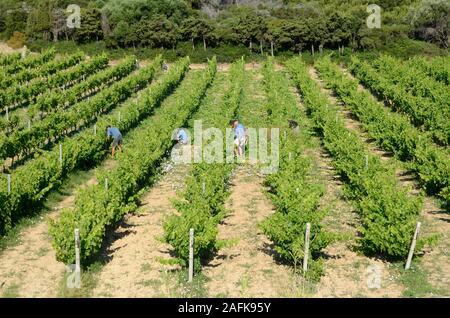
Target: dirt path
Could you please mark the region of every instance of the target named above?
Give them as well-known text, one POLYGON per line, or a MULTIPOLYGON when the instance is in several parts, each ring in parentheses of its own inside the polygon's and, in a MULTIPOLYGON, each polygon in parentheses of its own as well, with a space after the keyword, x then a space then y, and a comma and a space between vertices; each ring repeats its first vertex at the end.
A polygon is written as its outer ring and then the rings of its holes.
MULTIPOLYGON (((439 207, 434 198, 428 196, 424 198, 424 205, 422 210, 421 219, 423 223, 422 231, 422 235, 426 235, 437 234, 441 236, 437 246, 431 249, 426 250, 420 262, 422 268, 426 270, 428 282, 441 293, 446 296, 450 296, 450 215, 439 207)), ((413 194, 419 194, 420 187, 413 173, 408 172, 400 168, 396 168, 396 173, 402 185, 410 187, 413 194)), ((341 64, 340 68, 349 78, 358 81, 349 70, 345 69, 341 64)), ((374 101, 378 101, 363 85, 359 84, 357 90, 368 92, 374 101)), ((385 153, 385 158, 390 156, 385 153)))
MULTIPOLYGON (((51 239, 48 233, 48 228, 47 223, 43 220, 36 225, 24 231, 20 236, 21 245, 5 250, 0 256, 0 292, 3 297, 56 297, 57 293, 57 283, 64 274, 65 268, 64 264, 57 262, 51 244, 51 239)), ((69 197, 60 204, 70 203, 72 197, 69 197)), ((53 212, 48 217, 52 218, 57 212, 53 212)))
POLYGON ((241 166, 237 170, 232 181, 232 193, 226 204, 230 214, 219 227, 219 239, 238 240, 234 246, 222 249, 214 259, 204 268, 204 274, 209 280, 206 285, 209 292, 209 297, 287 297, 299 294, 290 267, 276 263, 274 259, 273 247, 271 243, 262 233, 257 224, 273 213, 273 206, 264 193, 263 179, 257 175, 252 166, 241 166))
MULTIPOLYGON (((231 193, 225 204, 229 214, 218 227, 219 233, 219 239, 231 240, 235 245, 221 249, 215 257, 204 269, 204 273, 207 278, 206 288, 210 297, 287 297, 300 295, 299 283, 292 273, 291 267, 277 263, 272 243, 259 229, 258 224, 274 212, 274 208, 270 200, 266 197, 263 177, 258 175, 258 167, 248 164, 237 167, 232 180, 231 193)), ((260 64, 246 66, 248 79, 245 83, 242 99, 238 109, 238 117, 247 127, 268 127, 268 121, 265 104, 266 97, 263 85, 263 77, 259 70, 260 64)))
POLYGON ((342 183, 336 172, 332 167, 332 160, 328 153, 320 148, 312 154, 317 164, 319 179, 325 183, 325 194, 322 198, 321 206, 328 208, 329 212, 324 221, 326 228, 337 233, 350 235, 352 239, 334 243, 324 250, 325 272, 320 282, 316 287, 315 297, 400 297, 404 287, 396 283, 397 278, 395 272, 389 269, 390 265, 384 261, 363 256, 354 251, 355 239, 357 234, 358 216, 353 207, 342 197, 343 193, 342 183), (372 275, 379 275, 380 279, 379 283, 371 282, 372 275))
POLYGON ((21 51, 20 49, 18 50, 16 50, 10 47, 5 43, 4 42, 0 42, 0 53, 3 54, 8 54, 21 51))
POLYGON ((189 165, 174 165, 172 169, 159 181, 151 189, 141 200, 142 205, 135 214, 127 216, 121 226, 115 231, 114 236, 115 241, 110 244, 106 256, 110 260, 103 268, 99 275, 98 284, 93 291, 93 297, 151 297, 176 296, 176 291, 172 290, 174 284, 167 275, 174 266, 162 265, 159 259, 169 259, 170 246, 159 241, 158 237, 163 234, 162 224, 164 217, 176 211, 172 206, 171 199, 176 198, 177 191, 181 191, 185 184, 185 179, 189 171, 189 165))

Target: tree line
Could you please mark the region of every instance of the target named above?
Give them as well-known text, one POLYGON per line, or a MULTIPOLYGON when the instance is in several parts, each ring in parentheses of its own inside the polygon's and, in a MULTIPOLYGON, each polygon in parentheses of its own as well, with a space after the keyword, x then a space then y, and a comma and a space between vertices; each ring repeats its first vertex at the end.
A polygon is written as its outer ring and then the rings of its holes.
POLYGON ((401 37, 420 38, 435 42, 443 48, 448 48, 448 35, 450 11, 450 2, 443 0, 380 0, 382 28, 378 29, 368 28, 366 22, 369 15, 367 7, 371 2, 357 0, 311 1, 201 0, 98 0, 94 1, 82 0, 76 2, 81 8, 81 21, 80 28, 69 28, 66 21, 70 13, 66 12, 67 7, 74 0, 3 0, 0 4, 0 32, 5 39, 10 39, 16 31, 29 41, 40 39, 51 41, 72 40, 82 44, 102 40, 111 48, 144 47, 175 49, 180 42, 190 42, 194 50, 198 48, 206 50, 210 46, 219 46, 224 44, 245 46, 254 51, 285 51, 320 50, 324 48, 339 48, 343 46, 355 49, 373 49, 401 37))

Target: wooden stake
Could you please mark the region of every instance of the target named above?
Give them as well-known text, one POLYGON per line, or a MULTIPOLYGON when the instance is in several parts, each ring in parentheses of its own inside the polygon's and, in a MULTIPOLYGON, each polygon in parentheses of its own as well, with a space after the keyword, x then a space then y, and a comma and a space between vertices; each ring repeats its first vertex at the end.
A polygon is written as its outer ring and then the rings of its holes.
POLYGON ((189 247, 189 280, 190 284, 193 280, 194 264, 194 229, 191 228, 190 230, 189 247))
POLYGON ((365 170, 368 170, 369 164, 369 157, 367 154, 365 157, 365 170))
POLYGON ((7 105, 6 110, 6 120, 9 121, 9 108, 7 105))
POLYGON ((97 133, 97 127, 95 123, 94 125, 94 135, 98 134, 97 133))
POLYGON ((310 230, 311 225, 309 224, 311 223, 307 223, 306 227, 305 238, 304 258, 303 265, 303 273, 305 276, 307 269, 308 260, 309 250, 310 230))
POLYGON ((205 182, 203 182, 202 185, 202 194, 205 195, 205 189, 206 191, 205 186, 205 182))
POLYGON ((108 190, 109 186, 108 182, 108 178, 105 178, 105 190, 108 190))
POLYGON ((62 150, 62 145, 60 142, 59 147, 59 161, 62 166, 63 161, 62 150))
MULTIPOLYGON (((79 229, 75 229, 74 233, 75 235, 75 281, 79 283, 81 282, 80 278, 81 274, 80 257, 80 244, 79 229)), ((79 288, 80 286, 78 285, 77 287, 79 288)))
POLYGON ((31 120, 28 120, 28 130, 31 130, 31 120))
POLYGON ((11 175, 9 174, 7 174, 7 186, 8 194, 12 193, 11 192, 11 175))
POLYGON ((408 257, 405 268, 405 270, 408 270, 410 268, 416 244, 417 239, 420 231, 421 223, 422 222, 417 222, 416 228, 411 245, 408 257))

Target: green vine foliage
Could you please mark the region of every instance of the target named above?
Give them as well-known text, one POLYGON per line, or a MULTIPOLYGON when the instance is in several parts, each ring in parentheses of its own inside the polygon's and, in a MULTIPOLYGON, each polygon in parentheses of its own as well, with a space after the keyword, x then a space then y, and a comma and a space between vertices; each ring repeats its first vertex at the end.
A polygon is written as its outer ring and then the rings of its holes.
MULTIPOLYGON (((198 107, 215 75, 217 67, 216 59, 213 59, 205 71, 190 74, 173 95, 164 101, 152 117, 142 122, 136 130, 128 137, 126 146, 123 153, 118 155, 118 167, 111 171, 102 171, 99 176, 99 186, 92 186, 85 189, 77 196, 75 209, 64 211, 58 221, 50 223, 50 231, 58 260, 67 263, 74 262, 74 246, 73 233, 75 228, 80 229, 81 253, 81 260, 85 265, 98 253, 105 237, 107 229, 113 226, 127 213, 135 209, 137 197, 156 170, 161 160, 173 145, 172 132, 176 127, 181 127, 198 107), (105 178, 108 178, 109 188, 105 189, 104 184, 105 178)), ((143 105, 155 105, 153 90, 149 90, 146 94, 141 94, 139 103, 143 105)), ((177 67, 182 69, 182 73, 186 72, 188 65, 188 60, 186 59, 177 67)), ((127 116, 135 117, 133 113, 127 116)), ((158 95, 159 100, 162 95, 158 95)))
POLYGON ((450 140, 450 96, 447 86, 423 76, 421 72, 409 67, 402 66, 402 62, 393 58, 387 56, 383 56, 373 62, 374 69, 367 63, 353 57, 350 64, 351 69, 361 82, 394 109, 407 115, 413 125, 430 133, 435 142, 445 146, 449 144, 450 140))
MULTIPOLYGON (((42 120, 37 122, 29 129, 15 131, 8 136, 4 136, 0 137, 0 159, 12 158, 17 155, 30 153, 32 151, 39 148, 49 140, 53 140, 60 137, 69 130, 75 128, 82 123, 90 123, 100 115, 114 108, 121 99, 128 97, 138 88, 148 83, 149 78, 146 77, 132 78, 127 78, 115 83, 109 88, 96 95, 92 99, 82 101, 66 111, 60 112, 54 112, 46 117, 42 120)), ((101 58, 91 65, 92 71, 103 68, 106 61, 101 58)), ((150 81, 153 76, 154 71, 150 73, 150 81)), ((130 72, 127 70, 121 70, 125 73, 130 72)))
POLYGON ((446 57, 434 57, 431 61, 426 58, 422 56, 414 56, 407 62, 407 66, 415 68, 431 77, 440 82, 447 85, 450 85, 450 65, 448 56, 446 57))
POLYGON ((310 176, 312 171, 312 158, 305 154, 308 143, 308 136, 302 128, 298 135, 288 128, 288 120, 295 120, 300 123, 303 121, 294 95, 289 91, 290 83, 282 72, 276 72, 273 63, 270 58, 264 65, 263 70, 265 88, 268 99, 268 108, 272 125, 281 129, 280 162, 279 171, 275 174, 269 175, 265 180, 270 189, 269 196, 276 208, 276 212, 264 221, 261 226, 264 232, 275 244, 275 249, 281 258, 293 265, 295 270, 301 270, 303 262, 305 247, 305 234, 307 223, 311 224, 308 270, 305 274, 308 278, 315 281, 319 280, 323 270, 321 257, 324 249, 335 239, 334 235, 323 230, 322 221, 327 211, 319 206, 320 200, 324 193, 323 186, 312 181, 310 176))
MULTIPOLYGON (((181 60, 182 66, 176 67, 153 86, 145 90, 145 103, 136 103, 129 101, 117 109, 124 115, 120 123, 116 114, 100 116, 96 124, 99 134, 95 135, 92 129, 86 129, 73 137, 62 140, 63 158, 62 164, 59 160, 59 147, 46 152, 15 169, 11 177, 11 193, 8 195, 6 181, 2 178, 0 185, 0 234, 4 233, 14 223, 40 206, 43 199, 51 190, 58 187, 63 179, 71 172, 78 168, 89 167, 98 162, 107 154, 107 147, 103 133, 107 126, 113 124, 125 133, 134 127, 144 118, 149 115, 165 96, 180 82, 184 75, 188 64, 186 60, 181 60)), ((135 84, 144 81, 151 82, 154 77, 156 71, 162 63, 162 57, 158 56, 152 63, 135 74, 130 75, 127 81, 135 84)), ((115 95, 120 99, 112 100, 114 107, 120 103, 125 96, 115 95)), ((132 90, 128 96, 134 95, 132 90)), ((103 99, 98 101, 104 103, 103 99)))
MULTIPOLYGON (((0 70, 0 88, 5 89, 12 85, 25 83, 37 78, 45 78, 58 72, 74 66, 76 65, 85 59, 85 55, 80 51, 73 54, 67 56, 63 56, 56 60, 50 61, 42 65, 40 65, 34 68, 28 68, 21 71, 17 73, 10 74, 7 69, 2 73, 0 70)), ((48 57, 44 54, 40 55, 37 61, 41 62, 46 61, 48 57)))
POLYGON ((350 79, 335 65, 327 57, 320 60, 315 64, 321 75, 326 81, 328 86, 333 89, 342 101, 358 118, 369 135, 377 141, 381 148, 391 152, 399 159, 407 162, 410 169, 417 174, 419 181, 426 192, 433 195, 437 194, 443 199, 445 206, 449 204, 448 197, 445 196, 445 190, 450 184, 450 162, 448 149, 436 146, 430 138, 414 127, 404 115, 391 112, 382 105, 374 100, 370 93, 358 90, 356 81, 350 79))
MULTIPOLYGON (((335 108, 329 105, 327 98, 323 95, 316 83, 309 77, 306 64, 300 59, 293 59, 287 64, 302 95, 304 103, 313 121, 314 126, 322 137, 326 148, 333 157, 333 165, 342 177, 345 184, 345 193, 360 214, 361 221, 359 242, 362 250, 369 255, 378 254, 394 259, 403 259, 408 254, 410 244, 421 209, 423 200, 421 196, 415 197, 408 195, 408 189, 403 189, 399 187, 393 170, 384 166, 378 157, 370 154, 356 134, 346 129, 335 108), (364 163, 366 157, 369 164, 364 163)), ((418 251, 427 242, 426 238, 419 241, 418 251)), ((317 67, 323 71, 324 67, 317 67)), ((328 60, 322 63, 330 63, 328 60)))
MULTIPOLYGON (((224 204, 228 194, 228 183, 234 168, 234 164, 207 163, 195 164, 186 182, 186 189, 181 198, 174 201, 174 205, 179 213, 169 216, 164 223, 164 233, 163 240, 171 245, 176 255, 174 262, 187 267, 189 258, 189 229, 194 229, 195 240, 194 249, 194 269, 200 272, 202 262, 209 259, 219 249, 229 243, 217 239, 218 231, 217 226, 227 213, 224 204)), ((245 76, 244 65, 244 60, 240 60, 232 65, 230 72, 230 86, 219 106, 214 103, 203 105, 196 117, 202 118, 204 127, 226 127, 229 120, 233 118, 240 103, 245 76)))
POLYGON ((37 55, 29 55, 22 59, 21 57, 21 53, 14 53, 10 55, 4 55, 0 60, 0 65, 4 65, 0 72, 0 78, 2 79, 8 75, 12 75, 20 73, 27 70, 31 70, 41 66, 46 63, 50 62, 54 59, 56 55, 56 51, 54 48, 50 48, 37 55))
POLYGON ((58 87, 63 88, 67 88, 83 80, 87 76, 96 72, 108 66, 108 58, 105 53, 93 58, 85 63, 80 64, 47 77, 34 80, 28 83, 17 83, 0 92, 0 108, 8 107, 12 110, 26 103, 31 103, 41 94, 45 93, 47 90, 58 87))
POLYGON ((21 53, 17 52, 16 53, 4 54, 0 54, 0 66, 6 66, 14 64, 20 61, 21 59, 21 53))

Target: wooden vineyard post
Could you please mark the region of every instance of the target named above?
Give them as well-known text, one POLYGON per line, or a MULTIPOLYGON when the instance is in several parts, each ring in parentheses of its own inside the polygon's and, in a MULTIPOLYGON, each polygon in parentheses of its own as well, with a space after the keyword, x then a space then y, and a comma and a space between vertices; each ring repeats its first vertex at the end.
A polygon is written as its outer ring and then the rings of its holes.
POLYGON ((365 157, 365 169, 367 172, 369 165, 369 157, 367 154, 365 157))
POLYGON ((9 121, 9 108, 7 105, 6 110, 6 120, 9 121))
POLYGON ((63 162, 62 146, 61 142, 59 145, 59 162, 61 166, 63 162))
POLYGON ((421 222, 417 222, 416 228, 411 245, 408 257, 405 268, 405 270, 408 270, 410 268, 417 240, 418 235, 419 235, 421 224, 421 222))
POLYGON ((28 130, 31 130, 31 121, 32 120, 28 119, 28 130))
POLYGON ((304 256, 303 267, 303 273, 305 276, 307 269, 308 261, 309 249, 310 231, 310 227, 311 227, 310 223, 307 223, 306 227, 305 238, 304 256))
POLYGON ((98 125, 94 124, 94 135, 98 134, 97 133, 97 126, 98 125))
POLYGON ((189 242, 189 283, 192 283, 193 279, 194 267, 194 229, 192 228, 190 229, 189 242))
POLYGON ((118 121, 121 122, 121 113, 119 110, 118 115, 118 121))
POLYGON ((7 174, 7 189, 9 195, 11 192, 11 175, 9 174, 7 174))
POLYGON ((75 235, 75 280, 77 288, 80 288, 81 279, 81 275, 80 256, 80 242, 79 229, 75 229, 74 233, 75 235))
POLYGON ((205 182, 203 182, 202 185, 202 193, 203 197, 205 195, 206 185, 205 187, 205 182))
POLYGON ((105 178, 105 190, 108 190, 109 186, 108 182, 108 178, 105 178))

